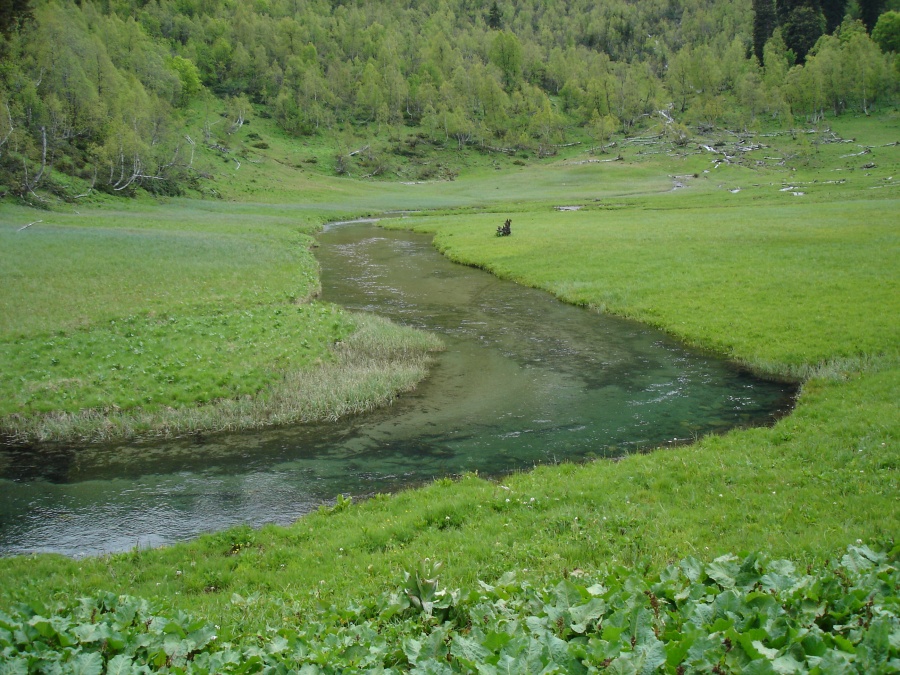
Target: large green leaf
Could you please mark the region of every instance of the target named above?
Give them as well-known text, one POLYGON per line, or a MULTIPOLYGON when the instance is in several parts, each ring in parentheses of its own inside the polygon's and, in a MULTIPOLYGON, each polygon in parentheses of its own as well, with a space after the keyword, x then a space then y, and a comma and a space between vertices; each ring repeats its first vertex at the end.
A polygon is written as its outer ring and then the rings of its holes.
POLYGON ((605 614, 607 607, 605 601, 599 598, 592 598, 586 604, 575 606, 570 609, 571 629, 574 633, 582 634, 587 631, 589 622, 595 621, 605 614))
POLYGON ((27 659, 19 657, 0 659, 0 675, 28 675, 29 672, 27 659))
POLYGON ((89 653, 81 653, 76 656, 67 664, 69 672, 73 675, 100 675, 103 671, 103 663, 102 658, 98 652, 91 652, 89 653))
POLYGON ((736 583, 736 578, 740 571, 740 567, 737 565, 733 556, 722 556, 706 566, 705 570, 706 574, 723 588, 730 589, 734 587, 736 583))
POLYGON ((459 635, 454 635, 451 640, 450 649, 450 654, 458 659, 467 661, 472 664, 482 661, 491 655, 491 651, 487 649, 476 640, 467 638, 459 635))
POLYGON ((123 654, 119 654, 108 661, 106 672, 106 675, 132 675, 134 672, 134 666, 131 657, 123 654))

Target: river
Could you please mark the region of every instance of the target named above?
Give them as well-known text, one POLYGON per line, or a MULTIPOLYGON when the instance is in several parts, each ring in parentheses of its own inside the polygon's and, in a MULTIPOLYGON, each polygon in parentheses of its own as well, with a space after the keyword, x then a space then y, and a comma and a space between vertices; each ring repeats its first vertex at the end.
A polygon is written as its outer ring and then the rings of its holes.
POLYGON ((544 463, 610 457, 667 444, 679 444, 739 426, 768 424, 791 409, 795 387, 759 379, 733 364, 693 350, 646 326, 561 303, 543 292, 498 279, 482 271, 451 263, 431 247, 430 237, 399 230, 384 230, 368 222, 330 226, 318 237, 324 299, 355 310, 375 312, 400 322, 441 333, 447 346, 424 383, 386 409, 332 423, 240 433, 195 436, 166 442, 138 442, 86 447, 0 447, 0 555, 52 552, 81 556, 163 545, 238 524, 288 523, 341 494, 365 497, 468 471, 494 476, 544 463))

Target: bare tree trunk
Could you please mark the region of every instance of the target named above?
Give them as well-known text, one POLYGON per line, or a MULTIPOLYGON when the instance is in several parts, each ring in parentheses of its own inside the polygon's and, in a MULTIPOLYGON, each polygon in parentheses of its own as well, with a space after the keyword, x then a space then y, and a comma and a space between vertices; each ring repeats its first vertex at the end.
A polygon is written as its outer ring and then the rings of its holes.
POLYGON ((24 179, 23 188, 42 201, 44 200, 33 191, 39 184, 42 178, 46 168, 47 146, 47 142, 46 127, 41 127, 42 137, 42 156, 40 169, 35 177, 30 182, 28 179, 27 163, 23 157, 24 179))
POLYGON ((14 130, 13 119, 12 121, 11 112, 8 103, 4 102, 5 107, 7 112, 8 123, 9 127, 7 133, 0 142, 0 150, 5 145, 12 134, 14 130))
POLYGON ((194 159, 195 143, 190 136, 186 134, 185 138, 191 147, 191 155, 188 167, 192 167, 193 161, 194 159))

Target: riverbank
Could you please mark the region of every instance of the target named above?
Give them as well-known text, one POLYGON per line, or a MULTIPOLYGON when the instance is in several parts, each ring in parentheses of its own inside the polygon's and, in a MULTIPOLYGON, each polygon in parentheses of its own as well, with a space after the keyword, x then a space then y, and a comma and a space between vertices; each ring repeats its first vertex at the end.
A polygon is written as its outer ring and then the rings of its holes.
POLYGON ((172 206, 149 204, 112 211, 54 211, 22 231, 15 223, 34 216, 23 209, 5 208, 0 233, 0 264, 8 281, 0 306, 0 435, 17 443, 49 442, 90 443, 144 437, 171 437, 195 432, 228 431, 331 419, 386 404, 399 392, 407 391, 426 375, 428 352, 441 348, 435 337, 311 300, 319 293, 318 266, 311 252, 320 216, 289 217, 275 209, 228 213, 200 204, 180 203, 172 206))
MULTIPOLYGON (((290 314, 312 315, 318 320, 334 321, 339 329, 337 339, 333 338, 313 363, 301 357, 295 366, 273 357, 271 351, 264 354, 268 361, 260 366, 260 387, 238 396, 214 397, 207 403, 185 402, 177 407, 162 404, 149 408, 141 405, 141 399, 131 399, 138 405, 133 409, 108 408, 26 415, 11 414, 0 419, 0 433, 16 443, 91 443, 152 437, 162 439, 200 433, 241 431, 274 426, 330 421, 352 414, 359 414, 390 403, 398 395, 412 390, 427 374, 431 353, 442 350, 441 339, 428 333, 397 325, 372 315, 344 313, 333 307, 314 304, 275 311, 281 319, 276 326, 281 336, 308 343, 315 330, 305 322, 287 332, 283 325, 290 314), (279 370, 266 372, 265 368, 274 360, 279 370)), ((236 378, 220 374, 223 385, 233 390, 236 378)), ((204 350, 204 342, 193 344, 194 353, 204 350)), ((130 393, 141 392, 137 385, 130 393)))

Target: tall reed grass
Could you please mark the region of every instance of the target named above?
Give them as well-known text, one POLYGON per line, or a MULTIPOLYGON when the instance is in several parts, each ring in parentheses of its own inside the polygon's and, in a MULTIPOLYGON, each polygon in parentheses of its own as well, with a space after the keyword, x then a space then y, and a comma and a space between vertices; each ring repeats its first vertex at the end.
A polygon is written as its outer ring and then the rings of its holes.
POLYGON ((68 413, 53 412, 34 416, 10 415, 0 421, 0 432, 15 442, 102 442, 125 438, 148 437, 165 438, 200 432, 233 431, 280 425, 325 421, 363 412, 391 402, 398 393, 409 391, 426 376, 432 353, 443 348, 438 336, 411 328, 397 325, 374 315, 357 314, 352 317, 356 329, 333 349, 334 358, 282 373, 257 394, 217 400, 207 404, 144 410, 90 410, 68 413))

